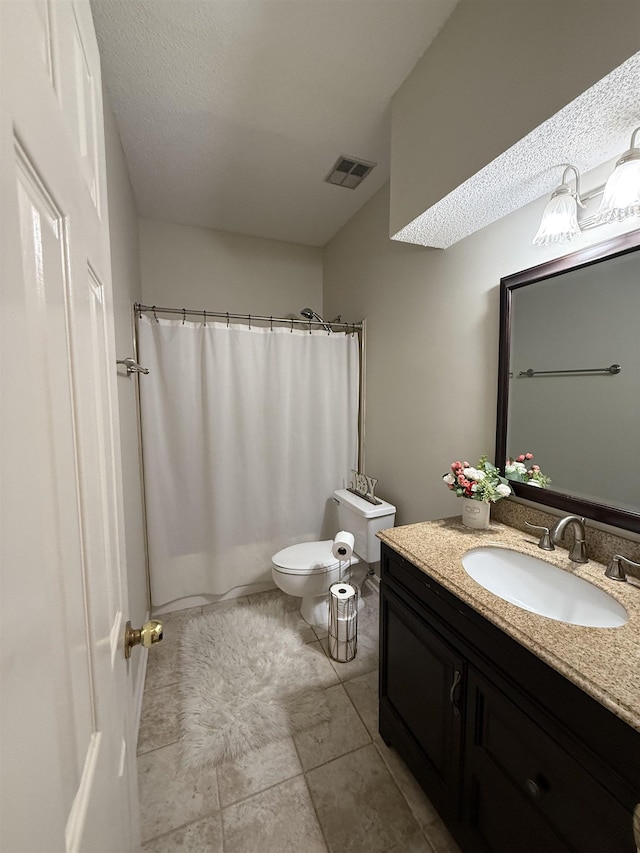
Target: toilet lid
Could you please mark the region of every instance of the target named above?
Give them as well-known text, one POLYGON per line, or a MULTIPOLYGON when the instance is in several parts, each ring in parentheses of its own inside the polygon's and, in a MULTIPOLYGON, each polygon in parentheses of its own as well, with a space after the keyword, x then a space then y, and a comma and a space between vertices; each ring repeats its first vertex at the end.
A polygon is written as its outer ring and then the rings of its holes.
POLYGON ((327 572, 341 564, 333 555, 331 550, 334 540, 305 542, 290 546, 276 553, 272 558, 273 565, 285 573, 295 574, 299 573, 303 574, 327 572))

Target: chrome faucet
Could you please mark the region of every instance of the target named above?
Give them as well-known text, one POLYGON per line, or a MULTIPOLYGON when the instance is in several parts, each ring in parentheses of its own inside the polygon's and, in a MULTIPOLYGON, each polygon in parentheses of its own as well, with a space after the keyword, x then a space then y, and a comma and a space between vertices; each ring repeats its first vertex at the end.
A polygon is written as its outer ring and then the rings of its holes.
POLYGON ((571 524, 574 531, 574 541, 569 553, 569 560, 579 563, 588 563, 586 543, 585 518, 573 515, 570 515, 558 520, 551 530, 550 535, 551 542, 557 544, 563 539, 567 526, 571 524))

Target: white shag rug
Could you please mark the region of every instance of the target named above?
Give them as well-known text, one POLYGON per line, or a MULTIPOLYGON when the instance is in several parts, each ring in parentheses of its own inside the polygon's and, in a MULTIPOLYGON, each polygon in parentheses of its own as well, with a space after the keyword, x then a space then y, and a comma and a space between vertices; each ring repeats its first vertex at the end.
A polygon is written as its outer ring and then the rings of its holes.
POLYGON ((227 761, 272 741, 312 727, 330 718, 331 714, 325 696, 329 661, 318 648, 305 645, 299 634, 299 612, 287 612, 281 599, 268 597, 265 601, 221 609, 192 620, 185 627, 180 646, 181 697, 182 701, 181 738, 183 764, 189 769, 227 761))

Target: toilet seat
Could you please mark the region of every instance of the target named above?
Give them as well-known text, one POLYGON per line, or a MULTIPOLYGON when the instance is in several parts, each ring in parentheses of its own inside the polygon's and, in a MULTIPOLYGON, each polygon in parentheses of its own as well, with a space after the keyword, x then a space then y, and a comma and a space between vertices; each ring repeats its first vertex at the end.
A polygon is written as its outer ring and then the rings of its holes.
MULTIPOLYGON (((272 558, 272 562, 279 572, 286 574, 295 574, 306 575, 327 573, 339 567, 342 563, 334 557, 332 553, 333 540, 324 540, 299 543, 283 549, 275 554, 272 558)), ((359 560, 354 554, 350 562, 355 565, 359 560)))

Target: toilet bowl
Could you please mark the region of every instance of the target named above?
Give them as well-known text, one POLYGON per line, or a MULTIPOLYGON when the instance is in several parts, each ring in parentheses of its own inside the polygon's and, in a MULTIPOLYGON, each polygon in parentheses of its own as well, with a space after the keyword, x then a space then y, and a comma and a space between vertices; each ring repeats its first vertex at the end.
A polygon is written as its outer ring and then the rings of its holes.
POLYGON ((380 542, 375 535, 378 531, 394 526, 396 508, 383 500, 376 506, 346 490, 336 490, 333 495, 338 507, 338 516, 342 529, 353 533, 355 541, 354 552, 349 562, 337 560, 332 552, 333 540, 305 542, 286 547, 272 557, 272 577, 275 584, 285 593, 302 598, 300 613, 310 625, 326 626, 328 621, 328 599, 330 586, 337 581, 349 581, 359 588, 363 582, 368 570, 368 564, 380 559, 380 542))
POLYGON ((328 618, 328 597, 329 589, 332 584, 350 577, 356 585, 361 584, 366 574, 366 569, 354 555, 349 564, 336 560, 332 553, 333 540, 325 540, 302 543, 290 546, 275 554, 272 559, 272 577, 277 586, 288 595, 302 598, 300 610, 302 616, 310 625, 326 625, 328 618))

